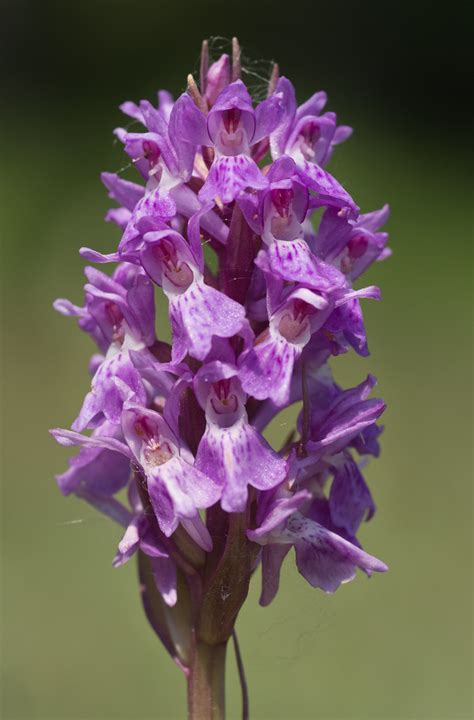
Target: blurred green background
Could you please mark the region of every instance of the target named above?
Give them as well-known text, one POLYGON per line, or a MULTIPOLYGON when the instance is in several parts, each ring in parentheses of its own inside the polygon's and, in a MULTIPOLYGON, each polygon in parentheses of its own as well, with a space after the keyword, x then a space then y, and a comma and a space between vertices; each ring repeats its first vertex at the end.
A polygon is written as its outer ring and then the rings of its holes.
MULTIPOLYGON (((301 101, 316 89, 326 89, 341 121, 355 126, 355 136, 337 152, 330 168, 367 212, 390 201, 393 258, 371 270, 366 281, 382 286, 384 302, 364 304, 372 356, 366 360, 347 356, 332 363, 339 381, 357 384, 370 370, 379 378, 378 392, 388 401, 382 457, 366 470, 379 510, 360 535, 366 549, 389 563, 391 573, 368 580, 362 576, 330 597, 309 588, 287 559, 280 594, 268 609, 258 607, 259 576, 237 624, 251 692, 251 717, 255 720, 466 719, 472 717, 472 615, 471 312, 471 229, 466 95, 468 86, 469 4, 455 2, 441 12, 433 2, 315 4, 272 2, 204 3, 86 0, 73 3, 1 1, 2 86, 0 199, 3 248, 3 383, 2 703, 4 720, 176 720, 185 716, 184 680, 148 628, 139 600, 133 563, 117 571, 110 566, 121 530, 74 498, 62 499, 52 476, 65 468, 67 454, 46 434, 49 426, 67 426, 75 416, 88 385, 86 365, 93 346, 74 325, 52 312, 51 303, 57 295, 81 302, 82 265, 76 249, 82 245, 111 250, 119 235, 101 219, 109 204, 97 176, 102 169, 117 170, 125 163, 109 132, 123 120, 116 106, 125 99, 153 98, 157 87, 182 92, 187 72, 195 68, 202 37, 237 34, 253 60, 277 58, 283 72, 294 80, 301 101)), ((229 719, 241 717, 234 662, 230 655, 228 674, 229 719)), ((276 422, 270 436, 277 442, 287 431, 276 422)), ((259 61, 252 67, 259 73, 267 67, 259 61)), ((160 333, 165 323, 163 312, 157 322, 160 333)))

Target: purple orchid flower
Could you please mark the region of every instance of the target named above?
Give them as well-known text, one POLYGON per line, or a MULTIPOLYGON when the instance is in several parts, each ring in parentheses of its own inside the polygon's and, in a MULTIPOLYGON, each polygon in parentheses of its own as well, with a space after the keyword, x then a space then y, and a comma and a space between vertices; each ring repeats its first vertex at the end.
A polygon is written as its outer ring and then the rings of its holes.
POLYGON ((262 556, 262 593, 260 601, 262 605, 268 605, 274 598, 278 589, 281 565, 289 550, 294 545, 298 570, 313 587, 318 587, 328 593, 335 592, 340 585, 355 578, 357 568, 363 570, 369 577, 374 572, 384 572, 389 569, 383 562, 365 552, 361 548, 297 509, 310 501, 311 495, 304 491, 291 494, 287 491, 279 491, 271 503, 266 502, 266 513, 256 530, 247 530, 249 538, 265 547, 262 556))
POLYGON ((310 188, 316 192, 324 204, 350 208, 352 212, 357 213, 358 209, 353 200, 340 184, 321 167, 330 160, 334 146, 346 140, 352 134, 352 129, 345 126, 336 127, 336 117, 334 113, 320 114, 327 100, 326 92, 317 92, 305 103, 297 109, 294 88, 290 81, 282 77, 276 87, 276 92, 281 96, 285 112, 284 117, 278 126, 270 135, 270 145, 273 159, 276 161, 284 155, 291 157, 295 162, 301 176, 310 188))
POLYGON ((309 455, 307 462, 313 462, 317 458, 327 455, 332 455, 341 451, 364 430, 375 422, 385 410, 385 403, 379 398, 367 398, 376 383, 375 377, 369 375, 366 380, 354 388, 343 391, 334 383, 330 380, 324 380, 314 385, 310 391, 310 406, 311 410, 310 425, 310 439, 306 445, 309 455))
POLYGON ((253 347, 239 357, 239 375, 244 391, 260 400, 270 398, 275 405, 282 406, 287 405, 290 395, 290 388, 294 365, 312 334, 322 326, 332 308, 329 302, 321 295, 304 287, 291 291, 270 316, 268 328, 257 338, 253 347))
POLYGON ((245 406, 246 396, 241 387, 236 367, 216 361, 202 367, 198 372, 195 379, 195 388, 198 399, 206 415, 206 429, 199 446, 196 458, 196 466, 222 486, 221 506, 227 512, 240 512, 244 510, 248 495, 248 484, 259 490, 266 490, 280 483, 286 475, 286 462, 275 453, 261 435, 249 424, 245 406))
POLYGON ((241 355, 239 359, 240 376, 244 390, 259 400, 270 398, 276 406, 285 406, 289 401, 294 364, 309 342, 313 334, 324 328, 332 328, 346 319, 346 324, 342 326, 348 336, 355 337, 358 331, 356 350, 361 354, 366 354, 365 332, 361 313, 353 320, 354 311, 345 311, 346 303, 358 302, 358 297, 380 298, 378 288, 370 287, 355 291, 343 289, 330 293, 317 293, 305 287, 297 287, 293 291, 290 287, 273 311, 271 293, 269 293, 268 304, 269 325, 257 339, 253 347, 241 355))
POLYGON ((278 125, 283 115, 283 108, 279 94, 273 95, 253 108, 250 96, 242 81, 238 80, 229 84, 220 92, 206 118, 186 93, 181 96, 176 103, 176 123, 174 127, 176 134, 186 139, 194 146, 213 147, 215 157, 199 196, 203 202, 214 201, 217 196, 225 203, 231 203, 246 188, 262 189, 267 185, 267 181, 251 156, 251 148, 272 132, 278 125))
POLYGON ((168 230, 163 231, 147 233, 144 237, 144 248, 141 252, 140 259, 144 268, 153 281, 162 287, 169 301, 169 313, 173 334, 173 347, 172 354, 173 362, 178 363, 188 354, 202 361, 211 349, 212 338, 216 336, 225 338, 234 336, 242 329, 246 313, 242 306, 205 283, 202 272, 202 263, 196 258, 188 244, 178 233, 168 230))
POLYGON ((94 374, 91 391, 86 397, 78 417, 73 424, 74 429, 80 431, 87 427, 93 427, 104 418, 115 424, 119 422, 125 399, 131 397, 141 403, 146 403, 146 389, 130 358, 129 350, 141 351, 155 342, 153 285, 142 270, 129 265, 119 266, 113 278, 93 268, 86 268, 86 276, 89 281, 85 286, 86 306, 80 308, 63 299, 55 301, 54 307, 63 314, 78 317, 80 326, 92 335, 105 355, 94 374))
POLYGON ((388 217, 388 206, 361 216, 356 202, 326 168, 335 146, 350 136, 350 128, 337 126, 335 113, 325 112, 326 94, 320 91, 298 108, 293 87, 274 65, 264 100, 255 105, 241 77, 241 50, 234 38, 231 53, 211 60, 208 42, 203 43, 198 81, 188 76, 188 89, 175 101, 167 91, 158 92, 158 102, 122 103, 121 110, 136 124, 114 131, 139 176, 139 183, 109 172, 101 178, 116 206, 105 217, 120 228, 119 246, 107 254, 83 247, 79 253, 91 263, 118 264, 111 276, 88 266, 82 307, 60 298, 53 306, 63 315, 72 316, 97 345, 88 366, 92 385, 71 428, 50 431, 61 445, 80 449, 56 480, 63 495, 74 494, 119 524, 123 531, 112 563, 117 568, 135 558, 138 564, 140 596, 151 627, 188 679, 189 717, 223 717, 224 652, 257 566, 262 567, 261 605, 268 605, 277 594, 283 561, 293 547, 299 572, 312 585, 330 594, 361 570, 368 575, 387 570, 387 565, 363 550, 356 536, 362 523, 374 517, 376 502, 362 472, 367 461, 380 453, 378 420, 386 407, 382 399, 369 397, 376 381, 372 375, 355 388, 343 389, 332 379, 332 360, 352 349, 364 359, 369 354, 361 300, 381 298, 377 286, 352 286, 371 265, 390 255, 383 226, 388 217), (299 402, 299 419, 274 449, 262 435, 270 422, 283 426, 278 413, 299 402), (158 340, 155 329, 155 290, 167 298, 171 341, 158 340))
POLYGON ((361 215, 354 221, 332 208, 328 208, 324 213, 312 248, 317 255, 339 268, 351 280, 356 280, 375 261, 385 260, 392 253, 386 246, 388 239, 388 233, 378 231, 387 221, 389 214, 389 205, 385 206, 379 210, 361 215))
POLYGON ((275 162, 268 174, 269 187, 260 195, 259 207, 252 207, 247 196, 242 207, 250 224, 252 215, 259 220, 253 220, 253 229, 260 231, 265 247, 260 250, 255 262, 264 273, 283 282, 298 282, 318 290, 328 290, 345 284, 346 280, 341 272, 312 253, 304 237, 303 225, 309 208, 310 201, 308 189, 298 176, 297 167, 292 159, 285 157, 275 162))
MULTIPOLYGON (((196 195, 186 184, 191 178, 194 163, 195 147, 182 137, 176 125, 179 107, 172 103, 171 96, 164 96, 157 111, 148 101, 141 101, 140 106, 126 105, 127 111, 146 126, 148 133, 128 133, 120 129, 116 133, 124 145, 124 149, 147 183, 145 187, 128 182, 111 173, 102 173, 102 179, 112 197, 124 206, 118 210, 108 212, 107 218, 118 224, 125 230, 118 250, 123 256, 139 242, 141 235, 138 225, 142 219, 149 218, 165 222, 172 221, 177 214, 188 218, 200 210, 201 205, 196 195)), ((203 225, 213 237, 225 243, 228 228, 214 215, 209 215, 203 219, 203 225)))
POLYGON ((212 478, 207 477, 194 466, 192 456, 186 448, 180 445, 179 440, 163 417, 157 412, 135 405, 127 404, 122 413, 122 429, 126 444, 117 440, 102 436, 88 437, 79 433, 65 430, 57 429, 52 432, 57 441, 67 446, 76 445, 88 448, 104 448, 121 453, 131 461, 137 464, 146 479, 150 501, 161 530, 166 537, 171 537, 180 521, 196 542, 205 549, 210 550, 212 541, 198 514, 198 508, 208 508, 220 498, 221 488, 212 478))
MULTIPOLYGON (((135 102, 129 101, 123 102, 119 107, 122 112, 129 117, 147 127, 146 111, 149 105, 158 114, 165 125, 169 122, 169 118, 174 104, 173 96, 166 90, 160 90, 157 94, 158 101, 156 110, 148 101, 142 101, 138 106, 135 102)), ((114 132, 120 132, 123 128, 119 128, 114 132)))
POLYGON ((212 541, 198 514, 198 509, 210 507, 219 499, 221 490, 219 486, 193 466, 192 456, 186 448, 180 445, 179 440, 161 415, 137 406, 127 406, 124 411, 122 425, 125 438, 136 460, 145 473, 150 500, 162 532, 168 537, 176 530, 180 520, 194 539, 206 549, 210 549, 212 541))

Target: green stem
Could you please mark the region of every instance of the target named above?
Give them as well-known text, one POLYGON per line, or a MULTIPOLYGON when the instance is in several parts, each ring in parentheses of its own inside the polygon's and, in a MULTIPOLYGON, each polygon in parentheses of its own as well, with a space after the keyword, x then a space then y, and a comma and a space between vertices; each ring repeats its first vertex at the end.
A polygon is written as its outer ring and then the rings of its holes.
POLYGON ((225 660, 227 643, 216 645, 210 645, 198 640, 194 648, 189 668, 188 683, 188 720, 224 720, 225 716, 225 660))

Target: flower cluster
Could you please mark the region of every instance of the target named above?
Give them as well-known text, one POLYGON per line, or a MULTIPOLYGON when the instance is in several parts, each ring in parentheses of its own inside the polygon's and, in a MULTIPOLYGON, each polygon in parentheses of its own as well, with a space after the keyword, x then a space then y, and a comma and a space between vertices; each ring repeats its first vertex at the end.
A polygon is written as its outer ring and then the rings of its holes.
POLYGON ((62 493, 80 496, 125 527, 113 564, 119 567, 138 552, 154 579, 144 583, 144 603, 153 625, 172 654, 186 667, 185 642, 177 643, 166 616, 155 608, 173 610, 191 601, 192 611, 180 611, 195 633, 227 640, 255 569, 262 567, 262 604, 269 604, 278 590, 281 563, 293 547, 298 569, 310 584, 330 593, 355 576, 357 567, 368 575, 388 569, 384 563, 363 551, 356 537, 360 524, 374 515, 375 505, 361 470, 369 455, 378 456, 381 427, 376 424, 385 407, 382 400, 369 397, 376 380, 370 375, 359 386, 344 390, 332 378, 328 360, 351 349, 365 357, 368 351, 360 300, 380 298, 378 287, 354 288, 353 284, 372 263, 388 257, 387 234, 380 229, 388 217, 388 207, 364 214, 341 184, 325 168, 336 146, 348 138, 352 129, 338 125, 335 113, 325 111, 326 94, 319 91, 298 107, 292 83, 274 69, 265 100, 255 105, 241 77, 238 56, 223 55, 211 65, 204 54, 199 88, 190 76, 188 90, 175 101, 165 90, 158 93, 158 104, 124 102, 120 109, 133 120, 134 132, 121 128, 115 131, 142 182, 105 172, 101 178, 116 206, 105 217, 120 227, 121 237, 116 252, 105 254, 83 247, 80 254, 92 263, 116 263, 112 275, 87 266, 83 307, 62 299, 55 302, 56 311, 76 318, 98 347, 90 362, 91 387, 71 428, 51 431, 61 445, 81 447, 67 471, 56 478, 62 493), (294 430, 279 449, 272 448, 261 433, 282 409, 299 402, 302 409, 294 430), (166 298, 173 341, 169 344, 155 336, 155 285, 161 288, 166 298))

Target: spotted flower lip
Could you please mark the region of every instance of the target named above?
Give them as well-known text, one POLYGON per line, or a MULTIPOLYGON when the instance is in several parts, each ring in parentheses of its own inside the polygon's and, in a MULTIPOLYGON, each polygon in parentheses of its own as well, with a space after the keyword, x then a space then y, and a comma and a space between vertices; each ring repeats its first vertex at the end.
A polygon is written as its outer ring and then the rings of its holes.
POLYGON ((322 295, 305 288, 297 288, 286 297, 269 317, 269 327, 261 338, 257 338, 254 346, 242 354, 239 359, 239 374, 244 390, 261 401, 269 397, 277 407, 288 404, 294 364, 313 333, 322 327, 332 308, 331 302, 322 295))
POLYGON ((266 187, 267 182, 251 155, 251 147, 257 144, 277 126, 283 115, 281 99, 276 93, 257 105, 254 110, 249 93, 240 79, 222 88, 206 118, 186 93, 179 98, 175 106, 176 122, 173 129, 175 134, 187 138, 190 145, 210 147, 214 150, 215 157, 207 178, 199 193, 199 197, 204 203, 219 196, 225 204, 233 202, 247 186, 257 190, 266 187))
POLYGON ((248 485, 260 490, 266 490, 280 483, 286 475, 286 462, 273 451, 265 440, 249 423, 245 407, 246 396, 237 377, 237 369, 225 363, 214 361, 201 369, 196 375, 195 382, 196 394, 206 416, 206 429, 198 448, 195 465, 204 472, 211 475, 223 488, 221 500, 221 505, 226 512, 243 512, 248 496, 248 485))
POLYGON ((161 530, 167 538, 176 530, 180 519, 195 540, 209 550, 212 546, 212 541, 201 521, 197 509, 209 507, 218 500, 221 494, 221 489, 217 483, 194 467, 189 453, 181 447, 178 440, 163 417, 156 412, 143 407, 127 404, 123 410, 121 423, 124 438, 123 442, 99 435, 90 437, 74 432, 57 429, 52 431, 54 436, 61 444, 81 446, 87 448, 102 448, 121 453, 137 464, 146 477, 149 497, 161 530))
POLYGON ((220 486, 191 464, 189 454, 185 460, 178 440, 162 416, 155 412, 139 406, 128 405, 124 410, 122 417, 122 425, 124 436, 136 460, 145 473, 150 500, 162 532, 168 537, 176 530, 180 518, 184 519, 186 526, 198 543, 205 536, 205 549, 211 549, 212 542, 199 517, 198 508, 210 507, 219 499, 221 492, 220 486))
POLYGON ((172 351, 173 362, 178 363, 188 354, 202 361, 210 351, 213 336, 228 338, 238 334, 242 327, 245 319, 245 310, 241 305, 214 288, 206 284, 199 266, 199 261, 193 254, 190 247, 179 234, 168 230, 154 233, 149 233, 144 236, 144 248, 140 255, 141 264, 154 282, 161 285, 169 301, 169 311, 174 340, 172 351))
POLYGON ((114 129, 126 156, 125 170, 102 173, 101 180, 115 205, 104 218, 118 227, 117 245, 106 252, 83 246, 79 254, 88 261, 82 306, 60 297, 53 305, 60 314, 75 318, 80 329, 94 341, 93 353, 87 365, 90 385, 71 428, 56 428, 50 432, 60 445, 77 449, 66 470, 55 477, 61 493, 83 499, 122 528, 110 558, 116 569, 134 559, 138 562, 140 595, 150 625, 189 680, 190 698, 200 684, 195 682, 200 643, 212 652, 226 646, 256 570, 261 568, 261 606, 275 601, 283 563, 293 550, 297 569, 310 585, 328 594, 355 578, 358 569, 368 576, 388 570, 385 563, 363 549, 358 538, 362 524, 384 515, 376 493, 363 476, 366 462, 379 456, 384 400, 371 395, 377 380, 370 373, 357 387, 342 388, 330 371, 338 356, 352 351, 367 359, 369 350, 363 312, 366 300, 381 300, 380 288, 360 281, 365 271, 390 255, 386 225, 390 207, 362 213, 351 193, 327 169, 333 154, 353 131, 339 124, 324 91, 318 91, 298 107, 294 85, 275 67, 257 103, 243 80, 241 50, 234 38, 231 53, 212 58, 209 43, 204 41, 198 79, 188 76, 188 89, 176 99, 162 89, 153 101, 125 102, 119 108, 134 124, 114 129), (269 424, 282 432, 274 446, 266 439, 269 424), (96 268, 112 264, 111 273, 96 268))
POLYGON ((310 502, 311 494, 303 490, 292 494, 288 492, 278 498, 278 492, 266 506, 266 511, 257 529, 247 531, 250 538, 264 546, 263 559, 261 605, 268 605, 274 598, 278 589, 281 565, 290 548, 294 545, 298 570, 313 587, 318 587, 326 593, 334 593, 340 585, 354 579, 357 567, 370 576, 375 572, 384 572, 388 570, 387 565, 364 551, 341 534, 329 529, 311 517, 311 512, 301 512, 300 508, 310 502))

